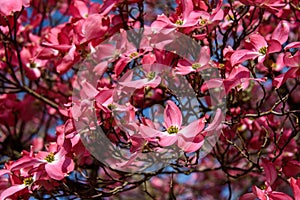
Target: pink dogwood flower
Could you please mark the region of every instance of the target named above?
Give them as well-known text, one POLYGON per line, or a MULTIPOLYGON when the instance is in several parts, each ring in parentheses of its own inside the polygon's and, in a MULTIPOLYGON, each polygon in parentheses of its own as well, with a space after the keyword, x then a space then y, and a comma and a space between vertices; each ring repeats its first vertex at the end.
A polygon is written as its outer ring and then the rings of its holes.
POLYGON ((232 66, 234 66, 247 60, 254 59, 258 58, 258 63, 262 63, 269 54, 281 51, 282 47, 283 44, 287 41, 289 32, 289 27, 288 23, 284 22, 280 22, 273 32, 270 39, 266 41, 265 37, 264 37, 259 34, 254 34, 250 35, 248 40, 245 41, 245 45, 247 49, 243 49, 237 50, 232 54, 231 59, 232 66))
MULTIPOLYGON (((249 85, 251 80, 254 80, 262 82, 266 80, 263 78, 251 78, 249 69, 241 65, 234 67, 232 70, 224 80, 219 78, 212 79, 205 81, 205 83, 201 88, 202 93, 208 89, 215 88, 220 88, 224 86, 224 88, 227 95, 232 89, 237 88, 237 90, 242 90, 246 89, 249 85)), ((223 92, 221 95, 225 95, 223 92)))
POLYGON ((27 7, 31 6, 30 5, 30 0, 13 0, 15 1, 7 0, 1 0, 0 13, 1 15, 8 16, 13 14, 14 12, 21 11, 22 7, 22 6, 27 7))
POLYGON ((157 29, 155 30, 160 31, 163 29, 165 30, 161 31, 166 34, 178 28, 189 28, 194 26, 198 23, 198 19, 200 18, 194 17, 190 17, 190 15, 193 10, 193 4, 192 0, 183 0, 182 3, 182 14, 181 16, 175 15, 172 17, 170 17, 170 18, 163 14, 158 16, 156 20, 152 23, 151 27, 157 29))
POLYGON ((140 128, 141 134, 146 140, 154 138, 158 138, 158 144, 164 147, 170 146, 176 143, 183 151, 188 152, 193 152, 199 149, 203 145, 204 141, 204 135, 200 134, 203 130, 205 126, 205 118, 202 118, 195 121, 186 126, 182 126, 182 115, 180 110, 175 103, 169 100, 167 104, 166 108, 164 112, 164 126, 167 131, 161 131, 157 130, 152 127, 141 124, 140 128))
POLYGON ((232 54, 231 59, 232 66, 234 66, 243 62, 247 60, 254 59, 258 58, 258 62, 261 63, 265 60, 266 56, 271 53, 278 52, 281 50, 281 45, 278 41, 274 40, 271 40, 267 42, 265 38, 262 36, 258 34, 253 34, 249 36, 249 40, 245 41, 248 43, 248 48, 250 49, 243 49, 237 50, 232 54))
POLYGON ((191 64, 186 60, 179 60, 178 65, 176 68, 176 73, 179 74, 184 75, 188 74, 192 72, 198 72, 205 69, 209 68, 210 66, 208 65, 210 60, 210 52, 209 47, 205 46, 201 48, 198 60, 195 63, 191 64))
POLYGON ((143 69, 142 69, 144 74, 142 78, 137 80, 133 80, 135 74, 133 71, 129 71, 123 76, 122 77, 121 81, 119 81, 119 85, 126 87, 138 89, 148 86, 152 87, 153 88, 157 87, 160 83, 161 82, 161 78, 159 75, 162 71, 163 69, 161 65, 158 65, 155 64, 151 65, 143 65, 143 69))
POLYGON ((240 2, 244 3, 244 4, 253 6, 257 6, 261 8, 265 9, 271 13, 275 13, 279 12, 279 8, 283 8, 285 5, 282 1, 276 0, 240 0, 240 2))
POLYGON ((258 188, 257 186, 253 186, 252 189, 252 193, 247 193, 243 195, 240 199, 241 200, 254 200, 258 198, 261 200, 293 200, 290 196, 286 194, 281 192, 273 191, 271 187, 277 178, 277 172, 275 166, 272 162, 268 161, 265 159, 263 159, 262 162, 262 166, 264 169, 266 178, 265 185, 262 189, 258 188))
POLYGON ((200 26, 204 26, 209 25, 209 26, 214 23, 215 23, 224 19, 224 12, 222 9, 223 1, 219 1, 216 7, 217 8, 211 9, 213 10, 209 13, 205 11, 192 11, 190 15, 190 18, 196 18, 198 19, 198 23, 200 26))
POLYGON ((68 173, 74 170, 74 164, 73 160, 69 157, 67 156, 68 152, 66 148, 64 147, 58 147, 58 145, 54 143, 53 143, 49 145, 49 151, 39 151, 36 157, 40 162, 45 164, 45 170, 50 178, 57 180, 62 180, 66 175, 68 173))
MULTIPOLYGON (((12 185, 1 192, 0 196, 0 200, 4 200, 9 199, 11 198, 8 198, 14 195, 18 194, 18 196, 22 194, 25 194, 31 192, 32 188, 34 185, 34 183, 37 179, 37 174, 39 173, 34 173, 34 176, 31 176, 23 178, 23 180, 18 180, 23 184, 16 184, 12 185)), ((0 175, 1 177, 1 173, 0 171, 0 175)), ((6 174, 8 174, 7 172, 6 174)))
POLYGON ((283 74, 281 74, 275 78, 274 79, 273 85, 277 88, 278 88, 283 84, 285 83, 287 79, 292 78, 299 77, 300 75, 300 51, 298 51, 293 55, 289 52, 285 53, 284 57, 283 58, 284 64, 290 68, 288 71, 283 74))

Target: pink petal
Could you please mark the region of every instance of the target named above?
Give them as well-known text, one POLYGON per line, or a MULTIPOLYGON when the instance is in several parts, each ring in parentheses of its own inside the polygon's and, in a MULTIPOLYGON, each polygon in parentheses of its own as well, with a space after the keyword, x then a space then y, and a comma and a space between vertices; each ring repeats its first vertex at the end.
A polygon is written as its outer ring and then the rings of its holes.
POLYGON ((100 77, 98 78, 102 77, 102 76, 106 71, 108 67, 108 62, 104 61, 106 62, 101 62, 94 67, 93 72, 94 72, 100 77))
POLYGON ((191 68, 192 64, 186 60, 179 60, 178 65, 175 69, 176 69, 176 73, 179 74, 184 75, 188 74, 193 71, 195 71, 192 67, 191 68))
POLYGON ((276 40, 282 44, 286 42, 288 38, 290 30, 289 24, 287 22, 283 21, 281 21, 277 26, 272 34, 271 38, 274 40, 276 40))
POLYGON ((123 57, 119 59, 116 63, 114 67, 114 73, 118 76, 121 74, 126 66, 131 60, 129 57, 123 57))
POLYGON ((285 83, 288 78, 294 78, 298 75, 299 77, 300 69, 297 67, 293 67, 289 69, 286 73, 282 74, 281 74, 275 78, 274 78, 273 82, 273 86, 277 88, 279 88, 281 85, 285 83))
POLYGON ((142 124, 141 123, 140 128, 141 132, 140 132, 143 137, 143 138, 147 139, 148 138, 154 138, 162 134, 161 133, 161 132, 153 128, 146 126, 142 124))
POLYGON ((119 1, 113 0, 106 0, 101 8, 100 12, 98 13, 101 13, 103 15, 107 15, 114 7, 118 2, 119 1))
POLYGON ((146 86, 150 86, 154 88, 158 86, 160 84, 161 80, 161 78, 157 76, 154 79, 150 80, 148 78, 137 80, 125 82, 119 82, 120 85, 124 86, 138 89, 142 88, 146 86))
POLYGON ((212 17, 211 21, 218 21, 223 20, 224 16, 224 12, 222 8, 221 8, 223 4, 223 1, 219 1, 219 2, 216 9, 212 12, 214 13, 213 15, 213 19, 212 17))
POLYGON ((186 75, 194 71, 196 71, 190 67, 183 67, 179 66, 181 67, 176 67, 176 74, 185 75, 186 75))
POLYGON ((169 133, 164 133, 166 134, 161 134, 159 137, 159 142, 158 140, 159 145, 163 146, 164 147, 173 145, 177 140, 178 138, 177 134, 173 134, 167 135, 169 133))
POLYGON ((285 53, 284 58, 283 56, 283 60, 284 64, 290 67, 299 67, 300 65, 300 51, 298 51, 293 55, 289 52, 285 53))
POLYGON ((19 170, 23 168, 31 167, 41 162, 38 159, 26 156, 24 157, 23 157, 18 160, 11 165, 10 169, 11 171, 15 171, 19 170))
POLYGON ((230 59, 231 61, 231 65, 234 66, 243 62, 250 59, 254 59, 258 57, 259 55, 258 51, 256 52, 255 52, 248 50, 243 49, 241 50, 237 50, 232 54, 230 59))
POLYGON ((205 81, 202 87, 201 86, 201 91, 203 94, 206 90, 214 88, 219 88, 223 86, 223 80, 221 79, 212 79, 205 81))
POLYGON ((73 160, 67 157, 63 156, 58 160, 51 163, 49 163, 45 165, 45 169, 50 178, 57 180, 62 180, 65 176, 65 174, 71 172, 74 168, 74 164, 73 160))
POLYGON ((178 145, 184 152, 189 153, 194 152, 201 148, 203 146, 204 142, 204 138, 201 134, 196 137, 198 138, 195 138, 195 140, 191 139, 193 140, 188 140, 184 138, 179 136, 178 139, 177 143, 178 145), (196 139, 198 141, 195 141, 196 139))
POLYGON ((32 0, 22 0, 23 6, 25 7, 29 7, 30 5, 30 1, 32 0))
POLYGON ((291 48, 300 48, 300 42, 293 42, 291 43, 287 45, 286 45, 284 49, 287 50, 291 48))
POLYGON ((272 69, 279 72, 280 71, 285 67, 284 60, 284 54, 282 53, 280 53, 277 58, 275 67, 272 69))
POLYGON ((3 200, 8 199, 6 198, 26 188, 27 186, 26 187, 23 183, 22 185, 14 185, 8 188, 3 191, 2 192, 0 196, 0 199, 3 200))
POLYGON ((96 102, 101 103, 99 104, 103 104, 111 98, 112 98, 112 96, 113 90, 103 90, 101 91, 97 94, 95 98, 96 102))
POLYGON ((22 1, 20 0, 13 0, 15 1, 7 0, 1 0, 0 13, 1 15, 1 13, 6 16, 13 14, 11 13, 13 12, 20 11, 22 8, 22 1))
POLYGON ((192 0, 182 0, 183 17, 184 19, 188 19, 188 17, 193 10, 193 4, 192 0))
POLYGON ((252 189, 253 193, 261 200, 269 200, 266 196, 263 190, 262 190, 255 186, 253 186, 252 189))
POLYGON ((75 18, 86 18, 88 15, 88 8, 85 2, 84 2, 80 0, 75 0, 70 6, 70 11, 75 18))
POLYGON ((268 43, 267 54, 276 52, 280 52, 282 48, 282 46, 279 41, 275 40, 269 40, 268 43))
POLYGON ((191 36, 199 40, 202 40, 207 37, 207 33, 203 33, 205 34, 199 34, 193 35, 191 36))
POLYGON ((253 34, 249 36, 250 42, 254 47, 256 51, 258 51, 263 47, 267 47, 268 45, 264 37, 258 34, 253 34))
POLYGON ((234 67, 230 73, 229 77, 225 80, 234 80, 234 79, 238 80, 244 78, 250 78, 250 73, 249 69, 243 66, 237 66, 239 67, 234 67))
POLYGON ((42 45, 48 47, 52 49, 58 50, 64 52, 68 52, 72 46, 67 44, 61 44, 61 45, 49 43, 47 42, 43 42, 42 45))
POLYGON ((300 178, 297 179, 297 180, 293 178, 291 178, 290 183, 290 184, 292 188, 295 200, 300 200, 300 178))
POLYGON ((203 129, 205 125, 205 118, 201 118, 203 119, 199 119, 195 121, 194 121, 187 126, 185 127, 181 130, 180 130, 178 134, 181 134, 183 137, 188 138, 193 138, 200 133, 203 129))
POLYGON ((128 71, 117 81, 122 82, 128 82, 132 81, 133 75, 133 71, 131 70, 128 71))
POLYGON ((255 200, 256 199, 256 195, 255 195, 252 193, 247 193, 245 194, 238 199, 241 200, 255 200))
POLYGON ((147 83, 146 86, 151 86, 149 87, 156 88, 161 82, 161 77, 157 76, 156 77, 147 83))
POLYGON ((275 167, 273 163, 263 158, 262 161, 262 166, 264 169, 266 175, 266 179, 267 183, 271 186, 277 178, 277 172, 275 167))
POLYGON ((288 177, 297 176, 295 175, 300 174, 300 162, 296 160, 291 160, 293 161, 289 161, 286 165, 285 163, 285 166, 283 166, 282 170, 284 174, 288 177))
POLYGON ((182 115, 180 110, 175 103, 169 100, 168 99, 166 108, 164 112, 164 124, 166 128, 168 128, 172 126, 176 126, 179 130, 181 128, 182 120, 182 115))
POLYGON ((175 30, 176 26, 174 25, 173 24, 168 17, 163 14, 162 15, 158 15, 157 19, 151 24, 151 28, 155 29, 156 32, 160 32, 162 29, 167 28, 174 28, 175 30))
POLYGON ((5 174, 9 174, 10 172, 10 170, 2 169, 0 171, 0 176, 4 175, 5 174))
POLYGON ((93 99, 99 92, 94 86, 85 80, 81 82, 82 88, 81 92, 79 93, 83 96, 80 97, 91 99, 93 99))
POLYGON ((268 196, 270 199, 275 200, 293 200, 293 198, 292 198, 288 195, 284 193, 280 192, 272 191, 274 192, 269 193, 268 196))
POLYGON ((108 27, 105 23, 103 16, 99 14, 91 14, 93 15, 89 15, 82 25, 82 32, 87 42, 93 39, 97 39, 102 37, 106 32, 108 28, 108 27))
POLYGON ((210 50, 208 46, 205 46, 201 47, 198 63, 199 62, 201 65, 202 66, 207 65, 210 60, 210 50))
POLYGON ((250 72, 247 68, 242 66, 237 66, 239 67, 234 67, 231 72, 228 78, 224 80, 224 84, 226 92, 228 92, 233 88, 239 85, 242 85, 247 86, 250 79, 250 72))
POLYGON ((222 114, 222 111, 219 107, 216 111, 216 112, 215 116, 213 120, 207 127, 206 129, 205 127, 205 131, 211 131, 215 130, 216 132, 221 126, 222 128, 222 122, 223 118, 224 118, 222 114))

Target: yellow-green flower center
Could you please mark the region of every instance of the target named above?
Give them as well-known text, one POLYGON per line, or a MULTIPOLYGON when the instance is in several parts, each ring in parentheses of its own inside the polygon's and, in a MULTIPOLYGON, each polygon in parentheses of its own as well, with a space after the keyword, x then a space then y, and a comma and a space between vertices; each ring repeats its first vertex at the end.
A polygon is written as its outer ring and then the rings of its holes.
POLYGON ((54 155, 54 153, 52 152, 48 154, 45 158, 45 160, 49 163, 53 162, 55 160, 54 155))
POLYGON ((109 110, 112 110, 117 108, 117 106, 113 104, 109 104, 108 107, 109 110))
POLYGON ((34 181, 32 177, 27 177, 29 178, 25 178, 23 181, 23 184, 27 186, 30 186, 33 182, 34 181))
POLYGON ((192 63, 192 68, 196 70, 201 67, 201 64, 199 63, 194 63, 193 65, 192 63))
POLYGON ((179 130, 178 127, 174 126, 170 126, 167 130, 168 133, 171 134, 177 134, 179 130))
POLYGON ((183 20, 179 19, 174 23, 178 25, 183 25, 183 20))
POLYGON ((149 79, 147 80, 151 80, 155 78, 156 73, 154 72, 150 72, 145 76, 149 79))
POLYGON ((29 68, 36 68, 37 67, 36 63, 32 62, 31 62, 29 66, 31 67, 29 68))
POLYGON ((266 185, 262 185, 260 188, 263 190, 265 190, 267 188, 266 185))
POLYGON ((207 23, 207 19, 200 18, 199 24, 201 25, 205 25, 207 23))
POLYGON ((259 53, 263 54, 261 55, 266 55, 267 51, 267 47, 265 47, 267 46, 263 47, 259 49, 259 53))
POLYGON ((132 59, 137 56, 138 56, 138 52, 134 52, 132 53, 131 53, 129 57, 132 59))

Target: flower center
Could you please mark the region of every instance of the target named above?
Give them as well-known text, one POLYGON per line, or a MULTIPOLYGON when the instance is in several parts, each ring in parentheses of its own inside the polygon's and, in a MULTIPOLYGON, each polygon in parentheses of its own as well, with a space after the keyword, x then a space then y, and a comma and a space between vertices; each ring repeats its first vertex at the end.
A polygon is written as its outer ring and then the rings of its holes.
POLYGON ((263 54, 261 55, 266 55, 267 51, 267 47, 263 47, 259 49, 259 53, 263 54))
POLYGON ((52 152, 48 154, 45 158, 45 160, 49 163, 53 162, 55 160, 54 155, 54 153, 52 152))
POLYGON ((168 133, 171 134, 177 134, 179 130, 178 127, 174 126, 170 126, 167 130, 168 133))
POLYGON ((31 62, 29 66, 31 69, 32 67, 32 69, 37 67, 36 63, 32 62, 31 62))
POLYGON ((219 66, 221 69, 224 69, 225 65, 226 64, 220 63, 219 66))
POLYGON ((129 57, 132 59, 137 56, 138 56, 138 52, 134 52, 132 53, 131 53, 129 57))
POLYGON ((196 70, 197 69, 201 67, 201 64, 199 63, 194 63, 193 65, 192 63, 192 68, 196 70))
POLYGON ((174 23, 178 25, 183 25, 183 20, 179 19, 174 23))
POLYGON ((205 25, 207 23, 207 19, 200 18, 199 24, 201 25, 205 25))
POLYGON ((34 181, 32 177, 28 177, 30 178, 26 178, 23 180, 23 184, 27 186, 31 185, 33 182, 34 181))
POLYGON ((109 110, 112 110, 117 108, 117 106, 113 104, 110 104, 107 106, 109 110))
POLYGON ((151 72, 146 75, 146 76, 148 79, 149 80, 153 80, 155 77, 156 73, 155 72, 151 72))

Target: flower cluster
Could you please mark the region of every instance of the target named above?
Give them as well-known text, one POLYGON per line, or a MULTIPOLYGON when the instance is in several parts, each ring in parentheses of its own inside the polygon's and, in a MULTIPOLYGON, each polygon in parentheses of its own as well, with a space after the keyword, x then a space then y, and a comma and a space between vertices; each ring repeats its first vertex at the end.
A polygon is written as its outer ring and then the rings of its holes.
POLYGON ((300 200, 300 146, 299 141, 300 123, 300 79, 300 3, 296 0, 242 0, 234 1, 210 0, 164 0, 160 1, 146 0, 105 0, 100 3, 87 0, 18 0, 12 1, 0 0, 0 200, 33 197, 39 199, 60 197, 89 199, 107 197, 122 198, 128 195, 138 198, 165 199, 223 199, 300 200))

